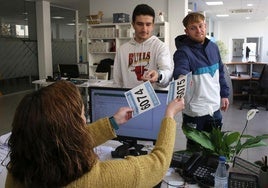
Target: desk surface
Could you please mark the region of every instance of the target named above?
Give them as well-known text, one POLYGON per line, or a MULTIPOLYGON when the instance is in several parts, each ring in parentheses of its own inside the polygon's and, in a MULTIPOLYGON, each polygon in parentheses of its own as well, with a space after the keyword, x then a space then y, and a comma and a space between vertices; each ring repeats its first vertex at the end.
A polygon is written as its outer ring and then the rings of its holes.
MULTIPOLYGON (((79 87, 84 87, 84 88, 92 86, 111 86, 112 88, 113 84, 113 81, 111 80, 103 80, 91 79, 85 80, 87 79, 82 79, 86 81, 85 82, 81 84, 75 84, 79 87)), ((36 80, 31 83, 41 86, 47 86, 55 82, 47 81, 45 80, 47 79, 43 79, 39 80, 36 80)))
MULTIPOLYGON (((162 181, 161 188, 172 188, 184 185, 185 182, 184 181, 182 177, 177 173, 175 171, 173 168, 169 168, 165 176, 162 181)), ((110 140, 105 143, 95 148, 95 152, 99 155, 100 160, 109 160, 113 159, 111 156, 111 151, 112 151, 117 147, 122 144, 118 141, 112 140, 110 140)), ((154 147, 150 144, 152 143, 148 143, 150 145, 146 145, 147 144, 146 142, 144 143, 140 143, 146 146, 145 147, 146 149, 146 150, 150 152, 153 148, 154 147)), ((193 185, 188 185, 189 188, 196 188, 200 187, 196 184, 191 184, 193 185)))
POLYGON ((223 64, 230 65, 248 65, 253 64, 264 65, 268 63, 266 62, 227 62, 229 63, 225 63, 223 64))
POLYGON ((233 80, 249 80, 253 78, 249 75, 241 75, 239 76, 231 76, 229 77, 233 80))

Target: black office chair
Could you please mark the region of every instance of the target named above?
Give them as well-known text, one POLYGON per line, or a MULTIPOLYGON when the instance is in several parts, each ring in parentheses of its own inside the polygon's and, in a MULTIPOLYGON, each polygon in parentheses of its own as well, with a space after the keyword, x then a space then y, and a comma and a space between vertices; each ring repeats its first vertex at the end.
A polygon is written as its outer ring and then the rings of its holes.
POLYGON ((263 68, 259 79, 255 81, 253 79, 250 84, 250 85, 244 88, 244 90, 248 92, 249 96, 249 101, 241 104, 240 109, 241 110, 244 108, 257 108, 264 105, 262 105, 255 99, 264 99, 265 101, 265 107, 268 112, 268 64, 265 64, 263 68))
POLYGON ((232 81, 230 75, 230 73, 226 65, 224 65, 224 74, 225 72, 224 76, 228 86, 229 86, 229 94, 230 92, 228 99, 229 99, 229 103, 232 104, 233 104, 233 90, 232 81))
MULTIPOLYGON (((259 80, 259 90, 255 90, 260 92, 255 96, 254 94, 254 98, 257 97, 259 97, 264 98, 264 99, 266 103, 265 107, 268 112, 268 64, 266 64, 263 69, 259 80)), ((260 106, 259 103, 258 106, 260 106)))

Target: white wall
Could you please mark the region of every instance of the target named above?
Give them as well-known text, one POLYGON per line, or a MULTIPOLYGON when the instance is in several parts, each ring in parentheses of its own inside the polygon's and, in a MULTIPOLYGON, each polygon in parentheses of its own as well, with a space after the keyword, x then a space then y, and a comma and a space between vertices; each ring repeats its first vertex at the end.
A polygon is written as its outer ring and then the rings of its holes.
POLYGON ((51 23, 52 34, 52 38, 55 39, 64 39, 75 40, 75 33, 76 33, 75 29, 76 29, 74 25, 59 24, 51 23))
MULTIPOLYGON (((112 4, 108 3, 107 0, 90 0, 90 14, 96 14, 101 9, 104 13, 104 21, 112 22, 112 17, 113 13, 125 13, 129 14, 131 20, 132 11, 136 5, 141 3, 145 3, 151 6, 155 9, 157 15, 158 11, 163 11, 165 14, 165 20, 169 22, 170 37, 170 49, 172 56, 175 51, 174 39, 177 35, 184 34, 184 29, 181 21, 186 14, 186 10, 188 9, 188 0, 137 0, 133 1, 123 0, 113 0, 112 4), (170 12, 167 11, 170 10, 170 12)), ((229 54, 228 61, 231 61, 232 57, 232 39, 237 38, 258 37, 263 37, 260 52, 262 53, 259 61, 268 62, 268 25, 268 21, 252 21, 246 20, 237 22, 233 21, 223 22, 217 22, 211 23, 214 27, 213 29, 216 40, 222 40, 228 48, 229 54)))
POLYGON ((163 16, 167 16, 167 9, 168 5, 166 0, 134 0, 136 1, 130 0, 113 0, 112 3, 107 1, 108 0, 89 0, 90 2, 90 14, 96 14, 101 10, 104 14, 103 18, 104 18, 103 22, 112 22, 113 13, 126 13, 130 15, 130 20, 132 15, 133 10, 137 4, 147 4, 154 8, 156 15, 160 11, 162 11, 166 14, 163 16))
POLYGON ((232 39, 245 39, 248 37, 262 37, 262 44, 260 44, 261 49, 260 50, 261 55, 259 61, 262 62, 268 62, 268 21, 248 21, 244 20, 246 21, 233 22, 235 21, 229 22, 225 21, 219 22, 215 22, 215 36, 216 40, 222 40, 225 44, 227 47, 229 52, 228 56, 228 60, 231 61, 232 57, 232 39))
POLYGON ((156 16, 160 11, 164 12, 164 16, 165 20, 169 22, 169 44, 172 57, 176 49, 174 40, 177 35, 184 33, 184 29, 182 25, 182 20, 186 14, 188 7, 188 0, 137 0, 133 1, 121 0, 113 0, 113 4, 107 2, 107 0, 90 0, 90 14, 97 14, 101 10, 104 14, 103 18, 103 22, 112 22, 113 13, 126 13, 130 15, 130 22, 132 18, 132 13, 136 5, 145 3, 151 6, 155 10, 156 16), (170 12, 167 11, 170 10, 170 12))

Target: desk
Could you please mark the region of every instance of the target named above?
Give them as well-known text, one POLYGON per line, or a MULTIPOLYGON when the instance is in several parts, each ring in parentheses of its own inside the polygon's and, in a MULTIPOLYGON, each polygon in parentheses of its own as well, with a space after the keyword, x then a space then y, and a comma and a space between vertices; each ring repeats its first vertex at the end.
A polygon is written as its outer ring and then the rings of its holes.
MULTIPOLYGON (((110 140, 105 143, 95 148, 95 151, 98 155, 100 159, 100 160, 104 161, 105 160, 113 160, 111 153, 114 149, 122 144, 118 141, 114 140, 110 140)), ((161 188, 172 188, 177 187, 184 184, 184 181, 182 177, 177 173, 175 171, 173 168, 169 168, 164 178, 163 179, 161 186, 161 188)), ((150 152, 153 148, 153 146, 149 144, 150 145, 147 145, 145 144, 149 142, 144 142, 145 143, 140 143, 145 145, 146 151, 150 152)), ((187 186, 190 188, 196 188, 200 187, 196 184, 192 184, 187 186)))
MULTIPOLYGON (((81 84, 76 84, 77 87, 82 88, 87 88, 91 86, 98 86, 113 87, 113 81, 111 80, 105 80, 89 79, 80 79, 82 80, 86 81, 85 82, 81 84)), ((45 80, 47 79, 42 79, 40 80, 36 80, 31 83, 34 84, 35 84, 35 89, 37 90, 41 87, 45 87, 55 82, 47 81, 45 80)), ((73 79, 76 80, 80 80, 78 79, 73 79)))
MULTIPOLYGON (((105 80, 87 79, 80 79, 82 80, 86 81, 85 82, 81 84, 77 84, 75 85, 79 88, 82 88, 85 92, 86 102, 84 102, 85 107, 86 111, 85 113, 87 121, 88 122, 90 122, 88 113, 89 105, 89 97, 88 88, 92 86, 109 87, 114 87, 113 82, 112 80, 105 80)), ((35 90, 37 90, 42 87, 45 87, 55 82, 50 81, 46 81, 46 79, 42 79, 40 80, 36 80, 31 83, 34 84, 35 84, 35 90)), ((80 80, 78 79, 73 79, 76 80, 80 80)))
POLYGON ((232 81, 233 91, 233 96, 236 97, 248 97, 248 92, 247 94, 244 90, 243 92, 243 86, 248 86, 250 85, 252 80, 256 80, 259 78, 256 78, 252 77, 253 73, 255 72, 259 73, 263 70, 261 69, 268 63, 256 62, 232 62, 228 63, 225 63, 228 69, 229 74, 230 72, 230 77, 232 81))
MULTIPOLYGON (((6 157, 8 153, 9 149, 8 151, 7 142, 9 137, 11 133, 10 132, 1 136, 0 137, 0 164, 2 164, 3 161, 4 165, 5 163, 6 165, 9 160, 9 156, 7 159, 6 157)), ((1 165, 0 167, 0 186, 1 188, 5 187, 5 183, 7 172, 7 171, 6 167, 1 165)))
MULTIPOLYGON (((110 140, 105 143, 95 148, 95 152, 99 155, 100 160, 109 160, 113 159, 111 156, 111 151, 112 151, 121 144, 119 141, 114 140, 110 140)), ((184 181, 183 180, 173 169, 169 169, 165 176, 161 185, 161 188, 174 188, 174 186, 170 186, 165 182, 167 182, 172 185, 178 185, 176 186, 182 185, 184 181)), ((2 166, 1 165, 0 172, 0 188, 5 187, 5 183, 7 172, 7 171, 6 167, 2 166)), ((7 134, 0 136, 0 146, 4 145, 3 144, 3 143, 7 143, 7 141, 11 133, 7 133, 7 134)), ((8 148, 2 148, 0 147, 1 156, 5 156, 8 152, 8 148)), ((189 188, 198 188, 198 186, 196 185, 189 185, 189 188)), ((148 145, 145 147, 150 151, 153 147, 148 145)), ((5 164, 8 162, 9 158, 8 158, 6 159, 5 160, 5 164)), ((0 161, 1 163, 3 159, 1 157, 0 161)))
POLYGON ((251 76, 247 75, 233 76, 232 75, 230 76, 231 80, 248 80, 252 79, 251 76))

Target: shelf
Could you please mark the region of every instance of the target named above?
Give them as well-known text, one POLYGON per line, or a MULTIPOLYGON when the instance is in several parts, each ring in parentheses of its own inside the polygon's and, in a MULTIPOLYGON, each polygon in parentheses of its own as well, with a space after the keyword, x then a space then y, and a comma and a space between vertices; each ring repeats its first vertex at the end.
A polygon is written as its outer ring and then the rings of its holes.
POLYGON ((87 38, 90 40, 115 40, 116 38, 117 37, 114 37, 110 38, 87 38))
POLYGON ((122 40, 120 39, 125 40, 130 40, 132 38, 130 37, 118 37, 118 39, 119 39, 122 40))
MULTIPOLYGON (((92 65, 98 63, 105 58, 109 58, 114 59, 116 52, 114 52, 114 48, 116 51, 119 47, 132 39, 134 34, 134 30, 131 23, 101 23, 99 24, 87 24, 86 38, 87 56, 87 61, 92 65)), ((152 35, 158 36, 158 38, 169 46, 168 41, 169 43, 169 27, 168 22, 156 22, 154 25, 154 29, 152 35)), ((90 71, 89 69, 90 74, 94 72, 94 67, 90 66, 90 71)))
POLYGON ((88 24, 89 27, 101 27, 106 26, 104 27, 109 26, 115 26, 115 23, 100 23, 98 24, 88 24))
POLYGON ((116 54, 116 52, 89 52, 92 54, 102 54, 100 55, 107 54, 116 54))

